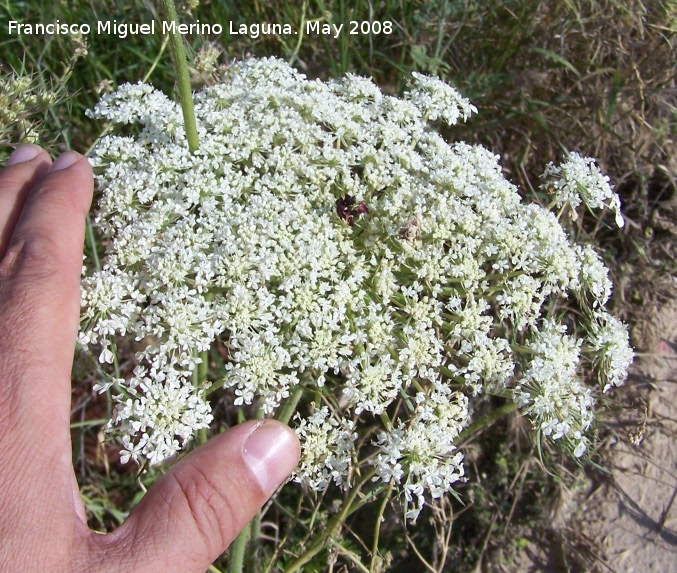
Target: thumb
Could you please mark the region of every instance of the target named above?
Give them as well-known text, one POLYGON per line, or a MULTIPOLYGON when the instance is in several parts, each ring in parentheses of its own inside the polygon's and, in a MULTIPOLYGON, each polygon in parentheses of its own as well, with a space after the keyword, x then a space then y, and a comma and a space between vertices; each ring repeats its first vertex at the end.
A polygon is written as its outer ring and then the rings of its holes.
POLYGON ((95 538, 105 559, 97 558, 105 571, 203 573, 209 566, 229 545, 296 465, 300 454, 300 445, 294 432, 282 423, 272 420, 245 422, 214 438, 185 457, 153 486, 122 526, 110 535, 95 538))

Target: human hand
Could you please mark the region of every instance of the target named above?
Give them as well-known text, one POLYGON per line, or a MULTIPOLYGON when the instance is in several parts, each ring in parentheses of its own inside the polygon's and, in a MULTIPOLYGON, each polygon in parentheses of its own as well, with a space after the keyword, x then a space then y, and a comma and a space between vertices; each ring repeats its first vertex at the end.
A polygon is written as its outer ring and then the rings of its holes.
POLYGON ((110 534, 100 535, 89 529, 72 466, 70 432, 70 372, 79 319, 79 286, 86 215, 91 201, 93 184, 90 164, 80 155, 69 150, 52 163, 47 153, 34 144, 17 148, 0 175, 0 571, 15 572, 203 572, 218 557, 295 466, 299 456, 299 443, 291 429, 276 421, 254 421, 238 425, 187 455, 153 486, 120 528, 110 534))

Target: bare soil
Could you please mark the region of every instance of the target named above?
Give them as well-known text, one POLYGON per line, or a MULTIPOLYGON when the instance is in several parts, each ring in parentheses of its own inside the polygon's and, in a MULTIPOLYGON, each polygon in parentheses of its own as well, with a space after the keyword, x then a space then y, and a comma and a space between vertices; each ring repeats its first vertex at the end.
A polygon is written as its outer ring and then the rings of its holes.
POLYGON ((627 387, 626 406, 610 424, 611 430, 603 447, 604 465, 611 474, 590 482, 580 491, 571 491, 565 494, 546 531, 533 536, 510 569, 511 573, 583 573, 677 573, 677 278, 671 276, 672 285, 663 285, 673 296, 649 309, 633 329, 632 337, 637 355, 627 387))
POLYGON ((615 443, 611 444, 609 460, 613 478, 604 486, 594 491, 587 500, 584 524, 603 552, 603 566, 598 569, 619 572, 677 572, 677 442, 675 438, 677 434, 677 299, 673 298, 658 307, 634 328, 633 337, 634 341, 644 341, 644 348, 637 348, 638 356, 630 382, 647 389, 640 394, 639 418, 634 430, 630 424, 624 440, 622 430, 616 434, 615 443))

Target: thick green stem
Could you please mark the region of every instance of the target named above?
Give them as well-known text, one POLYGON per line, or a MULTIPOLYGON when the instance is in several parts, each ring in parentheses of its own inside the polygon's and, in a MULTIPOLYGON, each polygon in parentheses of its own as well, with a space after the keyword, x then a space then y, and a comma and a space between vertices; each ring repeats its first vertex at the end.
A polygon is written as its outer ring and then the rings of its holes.
POLYGON ((290 395, 279 408, 275 416, 276 419, 285 423, 288 424, 292 416, 295 412, 303 393, 303 388, 300 384, 293 387, 290 395))
POLYGON ((92 224, 89 214, 86 219, 86 240, 91 252, 91 257, 94 262, 96 270, 99 271, 101 270, 101 265, 97 250, 97 246, 92 224))
POLYGON ((261 531, 262 513, 260 509, 249 524, 250 531, 251 549, 249 553, 249 557, 247 560, 248 566, 248 570, 253 571, 258 571, 259 549, 259 540, 261 536, 261 531))
POLYGON ((242 573, 246 549, 249 541, 251 530, 251 524, 248 524, 240 533, 236 538, 230 548, 230 552, 228 569, 228 573, 242 573))
MULTIPOLYGON (((259 571, 258 565, 259 553, 259 540, 261 533, 262 510, 259 510, 251 521, 248 526, 249 532, 249 543, 250 549, 245 555, 246 571, 259 571)), ((263 408, 256 408, 255 418, 260 420, 264 418, 263 408)))
POLYGON ((501 417, 510 413, 518 409, 518 404, 514 402, 508 402, 485 416, 477 420, 460 433, 454 442, 457 444, 461 442, 466 438, 481 429, 493 423, 501 417))
POLYGON ((199 384, 202 386, 206 385, 209 368, 209 351, 201 351, 199 354, 200 362, 197 366, 197 373, 199 384))
POLYGON ((177 32, 178 20, 174 0, 162 0, 164 11, 168 22, 174 22, 175 24, 169 33, 170 39, 170 43, 177 79, 179 97, 184 119, 184 124, 189 150, 193 153, 198 149, 199 145, 190 81, 182 36, 177 32))
POLYGON ((377 570, 377 565, 380 559, 378 549, 379 545, 380 529, 386 507, 389 502, 394 483, 391 481, 388 486, 388 488, 382 502, 376 517, 376 521, 370 566, 368 571, 372 572, 377 570))

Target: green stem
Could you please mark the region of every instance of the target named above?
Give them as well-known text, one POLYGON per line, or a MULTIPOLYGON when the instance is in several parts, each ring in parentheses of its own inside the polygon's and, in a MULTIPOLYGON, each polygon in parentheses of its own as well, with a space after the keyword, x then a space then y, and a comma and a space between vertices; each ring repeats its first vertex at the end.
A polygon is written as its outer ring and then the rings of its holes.
POLYGON ((97 250, 96 238, 94 234, 93 227, 89 214, 86 219, 86 239, 91 252, 91 256, 94 262, 96 270, 99 271, 101 270, 101 265, 97 250))
POLYGON ((203 351, 199 353, 201 361, 197 366, 198 385, 202 388, 206 386, 206 385, 209 368, 209 351, 203 351))
POLYGON ((182 36, 177 32, 178 20, 174 0, 162 0, 164 11, 168 22, 174 22, 175 25, 169 33, 171 50, 173 57, 177 80, 179 97, 183 113, 186 136, 190 152, 193 153, 198 149, 199 145, 190 81, 182 36))
POLYGON ((146 83, 157 66, 160 60, 166 49, 169 39, 169 35, 163 39, 163 41, 160 50, 157 55, 151 66, 145 75, 142 81, 144 83, 146 83))
POLYGON ((369 567, 370 572, 376 571, 377 564, 379 560, 379 554, 378 549, 381 525, 387 504, 390 500, 390 495, 393 488, 393 482, 391 481, 388 486, 388 489, 384 497, 376 517, 376 521, 370 566, 369 567))
MULTIPOLYGON (((261 535, 262 510, 259 510, 250 522, 248 526, 249 532, 249 541, 250 549, 245 556, 245 562, 247 567, 247 571, 259 571, 258 565, 259 553, 259 539, 261 535)), ((264 413, 261 407, 256 409, 255 415, 255 419, 261 420, 264 419, 264 413)))
POLYGON ((250 538, 252 545, 248 562, 252 564, 251 571, 258 571, 259 549, 259 543, 261 534, 262 513, 260 509, 250 523, 249 527, 250 529, 250 538))
POLYGON ((303 41, 305 26, 305 19, 307 7, 307 2, 303 2, 302 6, 301 21, 299 27, 299 34, 297 43, 291 56, 289 59, 289 65, 293 65, 296 59, 303 41))
POLYGON ((330 544, 334 547, 338 549, 339 553, 348 559, 352 562, 356 569, 362 573, 370 573, 370 569, 367 568, 360 560, 359 556, 353 551, 340 543, 336 539, 331 539, 330 544))
POLYGON ((244 557, 249 540, 251 531, 251 524, 247 524, 247 525, 236 538, 230 549, 230 555, 228 569, 227 568, 228 573, 242 573, 243 571, 244 557))
MULTIPOLYGON (((192 373, 192 382, 197 391, 202 393, 202 397, 206 398, 205 391, 205 387, 207 382, 209 353, 205 351, 198 354, 195 350, 194 354, 200 357, 201 361, 194 369, 192 373)), ((198 444, 205 444, 208 440, 207 429, 203 428, 197 431, 198 444)))
POLYGON ((288 424, 298 405, 303 393, 303 387, 299 384, 294 386, 290 395, 279 408, 275 416, 276 419, 285 423, 288 424))
POLYGON ((385 411, 381 413, 380 418, 384 426, 389 433, 393 430, 393 425, 386 411, 385 411))
POLYGON ((510 413, 518 409, 518 404, 514 402, 508 402, 485 416, 476 421, 461 432, 454 442, 458 444, 468 437, 486 426, 490 425, 501 417, 510 413))
POLYGON ((372 470, 353 488, 340 513, 330 520, 325 529, 310 546, 303 555, 296 559, 284 573, 294 573, 298 571, 302 571, 303 566, 307 563, 324 548, 326 548, 328 540, 332 538, 337 530, 343 523, 346 518, 351 512, 352 506, 361 492, 362 487, 371 480, 374 475, 374 470, 372 470))

